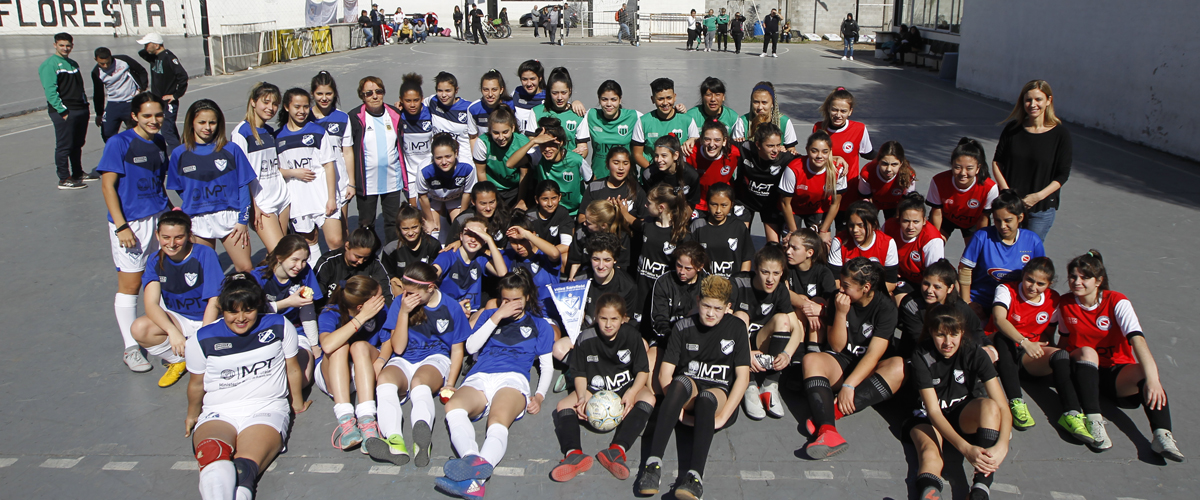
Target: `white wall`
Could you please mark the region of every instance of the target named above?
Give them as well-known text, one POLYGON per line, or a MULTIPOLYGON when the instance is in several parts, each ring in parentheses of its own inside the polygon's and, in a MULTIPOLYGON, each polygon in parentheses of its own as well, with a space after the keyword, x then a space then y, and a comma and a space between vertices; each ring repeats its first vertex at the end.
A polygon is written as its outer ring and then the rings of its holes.
MULTIPOLYGON (((52 1, 26 0, 0 0, 0 35, 19 34, 51 34, 64 31, 77 35, 112 35, 132 36, 153 32, 170 35, 189 34, 201 34, 199 0, 122 0, 112 7, 100 0, 56 0, 52 1)), ((278 30, 305 26, 306 0, 207 0, 211 34, 221 34, 221 25, 274 21, 278 30)))
POLYGON ((1200 10, 1195 0, 1158 0, 1151 2, 1130 2, 1123 0, 1009 0, 967 2, 965 6, 957 80, 958 87, 1012 103, 1023 84, 1032 79, 1046 79, 1054 88, 1056 113, 1067 121, 1093 127, 1154 148, 1200 160, 1200 102, 1196 95, 1196 80, 1200 73, 1200 39, 1194 31, 1200 10))

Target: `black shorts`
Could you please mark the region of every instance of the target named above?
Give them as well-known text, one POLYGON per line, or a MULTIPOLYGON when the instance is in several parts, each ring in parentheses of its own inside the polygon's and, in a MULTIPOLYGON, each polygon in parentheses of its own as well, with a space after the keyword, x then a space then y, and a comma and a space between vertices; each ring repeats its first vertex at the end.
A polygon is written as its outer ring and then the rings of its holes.
MULTIPOLYGON (((968 434, 963 431, 960 423, 961 415, 969 402, 974 400, 974 397, 961 402, 943 413, 946 418, 956 433, 971 442, 974 442, 974 434, 968 434)), ((902 427, 902 437, 910 439, 912 429, 921 424, 926 424, 933 426, 932 421, 921 411, 922 415, 915 415, 906 420, 902 427)))
POLYGON ((973 235, 978 229, 974 227, 968 228, 962 227, 947 219, 943 218, 941 225, 941 234, 948 240, 955 230, 959 231, 963 234, 964 240, 968 242, 972 239, 973 235))
POLYGON ((821 213, 817 213, 813 214, 793 214, 797 229, 808 228, 812 228, 816 231, 819 232, 821 225, 825 219, 825 214, 821 213))
POLYGON ((1142 405, 1142 397, 1140 393, 1122 397, 1117 395, 1117 379, 1122 370, 1131 365, 1129 364, 1116 364, 1109 367, 1099 367, 1099 388, 1102 395, 1112 398, 1118 407, 1125 409, 1135 409, 1142 405))
POLYGON ((784 225, 786 221, 785 217, 781 211, 777 209, 773 210, 766 210, 758 211, 754 210, 746 206, 743 216, 738 219, 751 224, 756 213, 760 214, 763 224, 778 225, 784 225))
POLYGON ((519 188, 513 188, 508 190, 498 190, 498 196, 501 202, 506 206, 511 208, 515 206, 518 200, 519 188))
POLYGON ((851 356, 841 352, 827 351, 822 351, 832 357, 838 363, 842 370, 844 377, 854 370, 861 358, 851 356))

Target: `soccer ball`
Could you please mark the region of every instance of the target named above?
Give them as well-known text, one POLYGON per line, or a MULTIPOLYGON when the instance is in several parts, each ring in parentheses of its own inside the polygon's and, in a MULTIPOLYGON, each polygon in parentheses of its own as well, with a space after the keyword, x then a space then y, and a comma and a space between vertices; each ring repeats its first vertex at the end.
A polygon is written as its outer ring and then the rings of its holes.
POLYGON ((586 414, 589 425, 598 431, 605 432, 611 431, 620 423, 624 408, 621 398, 614 392, 605 390, 597 392, 590 398, 586 405, 586 414))

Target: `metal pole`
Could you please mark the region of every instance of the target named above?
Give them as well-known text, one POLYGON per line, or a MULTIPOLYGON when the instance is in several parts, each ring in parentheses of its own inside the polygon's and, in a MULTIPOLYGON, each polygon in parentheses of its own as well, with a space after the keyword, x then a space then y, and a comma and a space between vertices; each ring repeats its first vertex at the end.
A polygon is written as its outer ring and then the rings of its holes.
POLYGON ((203 48, 205 60, 205 76, 212 76, 212 64, 209 44, 210 42, 210 30, 207 4, 207 0, 199 0, 201 23, 201 30, 203 42, 203 48))

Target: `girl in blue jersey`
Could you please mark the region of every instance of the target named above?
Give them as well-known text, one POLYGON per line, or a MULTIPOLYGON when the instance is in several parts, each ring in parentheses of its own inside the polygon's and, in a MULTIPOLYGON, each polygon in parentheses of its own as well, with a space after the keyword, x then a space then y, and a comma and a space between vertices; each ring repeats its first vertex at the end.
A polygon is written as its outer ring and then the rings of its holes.
POLYGON ((472 120, 472 128, 469 133, 474 136, 480 136, 490 131, 490 114, 500 107, 507 107, 511 112, 513 108, 512 97, 508 92, 503 76, 497 69, 490 69, 481 76, 480 83, 481 98, 471 103, 467 110, 472 120))
POLYGON ((545 71, 543 65, 537 59, 530 59, 521 63, 517 69, 520 85, 512 91, 512 103, 515 109, 518 125, 518 130, 525 131, 536 127, 537 120, 534 113, 533 108, 543 103, 546 97, 544 87, 545 71))
POLYGON ((416 191, 419 197, 419 205, 423 211, 425 231, 444 244, 447 237, 441 232, 443 227, 449 228, 449 224, 470 204, 472 191, 477 180, 476 170, 472 164, 461 162, 459 145, 452 133, 440 132, 433 136, 431 149, 433 157, 433 163, 423 166, 417 178, 416 191))
POLYGON ((415 262, 406 267, 401 283, 403 294, 393 301, 385 327, 393 332, 390 344, 392 354, 379 374, 376 391, 379 403, 379 429, 381 436, 364 442, 364 446, 373 459, 403 465, 411 458, 402 434, 403 422, 402 395, 411 400, 411 434, 416 467, 427 467, 431 459, 433 420, 435 412, 434 394, 453 389, 461 370, 464 353, 464 343, 471 333, 471 326, 461 307, 438 290, 436 269, 424 262, 415 262))
POLYGON ((540 410, 553 375, 551 351, 555 336, 551 325, 543 319, 532 280, 524 269, 519 268, 500 279, 499 287, 501 300, 499 308, 483 311, 477 320, 475 330, 466 341, 466 353, 477 355, 477 360, 461 386, 446 404, 446 421, 451 441, 460 458, 447 461, 443 468, 445 476, 437 479, 436 487, 445 493, 463 498, 483 498, 485 491, 485 482, 505 455, 510 425, 526 413, 537 414, 540 410), (476 442, 475 430, 471 421, 487 416, 486 438, 481 448, 476 442), (535 359, 540 362, 540 375, 536 392, 531 395, 529 373, 535 359))
POLYGON ((142 288, 145 293, 145 315, 132 322, 130 335, 152 355, 159 356, 167 365, 167 371, 159 380, 159 387, 168 387, 178 381, 185 371, 184 358, 186 340, 194 335, 203 325, 216 321, 218 314, 216 299, 224 276, 215 251, 208 247, 192 244, 191 220, 184 211, 165 212, 158 220, 156 234, 159 249, 149 257, 142 279, 142 288))
POLYGON ((962 255, 959 266, 959 281, 964 299, 980 317, 985 317, 984 312, 992 302, 996 287, 1002 283, 1020 281, 1022 267, 1033 258, 1046 256, 1041 239, 1031 231, 1019 228, 1025 218, 1026 208, 1021 197, 1013 190, 1003 190, 991 204, 993 225, 976 232, 962 255))
POLYGON ((252 278, 244 274, 235 274, 226 282, 217 300, 223 318, 203 328, 187 342, 187 368, 190 373, 185 436, 191 438, 199 469, 199 485, 202 500, 253 498, 259 472, 265 470, 282 449, 290 427, 292 414, 304 413, 311 402, 305 402, 302 391, 302 373, 297 359, 297 334, 284 317, 264 313, 265 301, 262 290, 252 278))
POLYGON ((304 236, 310 250, 309 265, 314 265, 321 255, 318 237, 318 227, 323 234, 328 247, 334 249, 342 247, 344 238, 343 227, 338 208, 336 159, 339 155, 325 128, 310 119, 311 97, 305 89, 293 88, 285 92, 282 102, 285 112, 280 118, 280 128, 276 135, 276 147, 281 165, 281 173, 287 180, 287 186, 292 198, 291 211, 291 220, 294 231, 304 236))
POLYGON ((433 124, 431 111, 426 105, 422 88, 423 78, 414 72, 403 75, 400 89, 399 102, 395 103, 401 111, 399 127, 402 128, 403 152, 406 169, 408 192, 408 199, 416 199, 416 184, 421 168, 431 163, 432 157, 430 146, 433 133, 433 124))
POLYGON ((315 386, 333 399, 337 423, 330 442, 334 447, 343 451, 351 449, 369 438, 379 438, 379 429, 376 423, 376 404, 373 398, 376 378, 392 351, 390 340, 391 329, 386 327, 387 318, 386 305, 380 284, 369 276, 357 275, 349 278, 335 289, 318 319, 320 334, 320 356, 317 361, 315 386), (357 405, 350 404, 352 393, 357 390, 357 405))
POLYGON ((235 144, 228 143, 225 132, 225 116, 213 100, 203 99, 192 103, 185 117, 183 144, 172 152, 165 187, 177 192, 183 201, 182 210, 192 216, 192 227, 196 242, 213 248, 218 238, 238 271, 247 272, 252 269, 250 245, 247 225, 250 219, 251 197, 251 185, 256 178, 255 173, 242 149, 235 144))
POLYGON ((233 128, 230 141, 242 148, 257 176, 251 187, 254 205, 253 227, 270 253, 281 238, 287 234, 290 221, 290 195, 279 169, 280 165, 275 148, 274 130, 267 123, 274 118, 280 106, 280 91, 278 87, 266 82, 258 82, 250 90, 245 119, 233 128))
POLYGON ((459 158, 471 158, 472 154, 471 146, 478 135, 472 122, 468 109, 471 103, 457 95, 459 88, 456 76, 452 74, 444 71, 435 76, 435 95, 430 97, 425 104, 430 110, 434 133, 448 132, 457 142, 459 158))
POLYGON ((439 289, 453 300, 463 305, 464 311, 474 312, 480 309, 482 303, 482 292, 481 279, 485 272, 494 276, 504 276, 508 271, 503 256, 487 229, 487 221, 479 217, 474 217, 464 224, 459 235, 460 245, 456 248, 449 248, 441 252, 433 262, 439 276, 439 289))
POLYGON ((163 101, 151 93, 141 93, 134 97, 130 105, 135 127, 109 138, 97 169, 101 174, 101 184, 108 213, 108 230, 114 264, 118 275, 118 290, 114 300, 114 310, 120 332, 124 342, 124 362, 132 371, 141 373, 151 370, 151 364, 146 361, 130 331, 132 325, 136 319, 137 297, 147 259, 159 249, 154 233, 160 216, 170 205, 162 186, 167 167, 166 145, 159 131, 163 121, 163 101))
POLYGON ((313 303, 324 298, 323 290, 307 262, 309 255, 308 246, 301 235, 291 234, 281 239, 275 250, 268 254, 252 274, 263 289, 268 301, 269 310, 285 316, 302 334, 299 344, 309 352, 302 360, 307 382, 311 382, 311 351, 319 345, 319 329, 316 310, 313 303))
POLYGON ((338 202, 342 221, 348 221, 348 204, 354 194, 354 188, 350 186, 350 178, 347 168, 346 156, 352 156, 352 152, 348 147, 354 145, 348 114, 337 109, 340 95, 335 81, 328 71, 321 71, 311 79, 310 89, 313 99, 312 118, 316 123, 324 127, 336 151, 337 188, 338 202))

